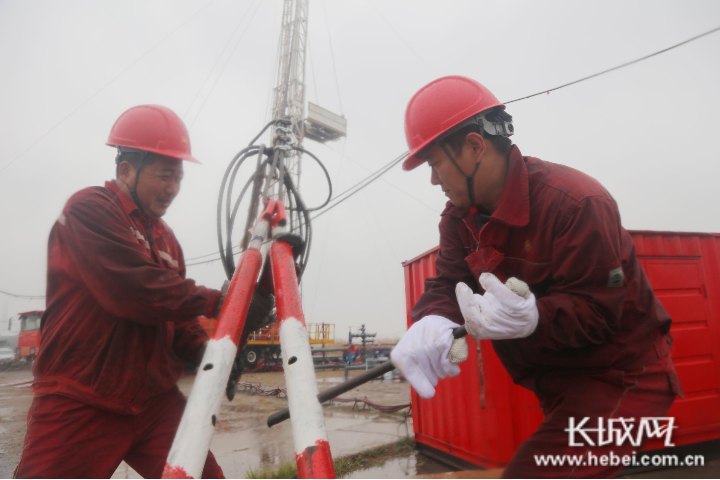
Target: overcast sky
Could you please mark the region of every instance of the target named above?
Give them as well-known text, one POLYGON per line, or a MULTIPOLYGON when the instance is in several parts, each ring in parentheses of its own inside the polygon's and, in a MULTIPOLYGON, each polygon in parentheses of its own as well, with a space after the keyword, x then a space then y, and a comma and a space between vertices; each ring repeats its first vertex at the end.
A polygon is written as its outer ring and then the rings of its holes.
MULTIPOLYGON (((269 120, 282 1, 19 1, 0 0, 0 170, 0 289, 21 294, 44 295, 48 233, 67 199, 76 191, 114 177, 114 150, 104 145, 113 122, 127 107, 147 103, 162 104, 175 110, 191 129, 192 152, 204 165, 186 164, 182 191, 165 217, 189 258, 216 251, 215 212, 218 190, 226 164, 269 120)), ((323 146, 307 140, 304 145, 323 160, 339 193, 406 150, 402 118, 407 101, 421 86, 442 75, 459 74, 479 80, 503 102, 548 89, 657 51, 720 25, 720 1, 448 1, 310 0, 306 99, 348 118, 348 138, 323 146)), ((720 32, 640 63, 558 91, 508 105, 516 126, 515 142, 525 154, 574 167, 597 178, 617 199, 626 229, 720 232, 718 184, 720 148, 720 32)), ((402 263, 437 245, 439 215, 446 200, 439 188, 430 186, 427 166, 406 174, 398 167, 315 222, 315 239, 303 285, 305 315, 309 322, 335 323, 338 339, 363 323, 383 337, 399 337, 406 325, 402 263)), ((302 191, 310 206, 320 203, 327 192, 315 166, 305 161, 302 191)), ((188 276, 217 289, 225 278, 220 262, 188 267, 188 276)), ((44 307, 44 302, 0 296, 1 321, 21 311, 44 307)))

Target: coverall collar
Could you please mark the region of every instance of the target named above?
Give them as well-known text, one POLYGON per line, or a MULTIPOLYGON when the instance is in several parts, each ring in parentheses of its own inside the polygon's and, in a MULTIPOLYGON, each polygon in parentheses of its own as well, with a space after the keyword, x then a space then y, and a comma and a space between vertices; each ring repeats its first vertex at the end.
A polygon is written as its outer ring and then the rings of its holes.
POLYGON ((111 190, 118 195, 118 197, 120 200, 126 213, 129 215, 136 210, 139 212, 139 208, 137 206, 120 188, 117 184, 117 181, 113 179, 113 180, 105 182, 105 187, 111 190))
MULTIPOLYGON (((529 222, 529 188, 527 168, 522 155, 518 147, 514 144, 509 155, 509 169, 507 181, 504 187, 497 207, 491 218, 517 227, 526 226, 529 222)), ((442 215, 450 215, 459 218, 463 218, 470 214, 470 207, 457 207, 448 201, 442 215)))
POLYGON ((148 222, 152 224, 154 233, 153 237, 158 238, 164 230, 164 222, 160 219, 153 218, 143 214, 133 200, 124 193, 122 191, 114 179, 105 183, 105 187, 116 193, 121 202, 124 210, 128 215, 132 215, 134 211, 136 214, 142 221, 146 223, 148 222))

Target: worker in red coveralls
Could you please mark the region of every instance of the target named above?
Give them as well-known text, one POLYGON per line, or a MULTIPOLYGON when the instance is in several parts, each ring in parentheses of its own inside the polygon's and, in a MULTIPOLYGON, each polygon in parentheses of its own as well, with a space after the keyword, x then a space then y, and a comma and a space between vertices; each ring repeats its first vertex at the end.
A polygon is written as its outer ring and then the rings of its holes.
MULTIPOLYGON (((200 163, 192 157, 188 133, 181 119, 171 109, 154 105, 132 107, 117 119, 106 144, 117 148, 115 180, 76 192, 68 201, 52 229, 49 240, 47 306, 43 316, 41 348, 34 367, 34 398, 27 417, 28 428, 16 476, 20 478, 109 478, 123 459, 144 478, 160 478, 185 405, 185 398, 175 386, 186 362, 200 362, 207 336, 196 317, 214 317, 221 303, 221 292, 197 285, 187 277, 182 249, 169 226, 161 219, 179 192, 183 174, 183 160, 200 163)), ((202 478, 224 478, 212 453, 208 454, 202 478)))
POLYGON ((521 445, 503 473, 508 478, 613 477, 624 465, 538 466, 534 455, 571 454, 584 457, 629 454, 640 449, 628 442, 599 446, 597 427, 612 418, 664 417, 681 389, 671 358, 670 318, 658 301, 638 260, 631 237, 622 226, 616 202, 598 181, 572 168, 523 155, 509 138, 514 132, 512 118, 491 92, 474 80, 453 75, 433 81, 415 94, 406 109, 405 128, 410 153, 403 166, 406 171, 427 163, 431 171, 431 183, 440 187, 449 199, 440 221, 440 248, 436 262, 436 275, 426 280, 425 291, 410 313, 414 322, 392 353, 391 358, 423 399, 432 397, 439 379, 459 374, 461 369, 448 358, 453 340, 452 329, 463 323, 474 339, 489 339, 514 382, 535 392, 546 417, 537 431, 521 445), (568 430, 572 418, 578 424, 587 416, 584 430, 595 446, 584 440, 571 447, 568 430), (527 283, 531 293, 522 298, 503 284, 513 276, 527 283))

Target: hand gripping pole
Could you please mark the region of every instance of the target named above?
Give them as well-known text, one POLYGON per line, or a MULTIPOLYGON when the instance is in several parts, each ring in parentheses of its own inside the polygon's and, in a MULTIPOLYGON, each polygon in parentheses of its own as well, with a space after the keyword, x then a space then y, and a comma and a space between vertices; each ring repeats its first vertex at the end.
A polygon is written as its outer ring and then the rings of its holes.
POLYGON ((259 221, 256 227, 253 238, 248 248, 242 255, 238 266, 234 274, 218 319, 217 330, 209 341, 197 374, 195 382, 173 442, 163 473, 161 478, 201 478, 218 413, 241 337, 263 259, 260 250, 260 246, 267 233, 269 226, 267 221, 259 221))
POLYGON ((289 410, 292 416, 292 427, 298 473, 298 478, 336 478, 324 423, 322 408, 317 398, 318 390, 313 361, 303 313, 292 249, 289 244, 280 240, 274 240, 270 250, 270 255, 275 293, 284 371, 286 382, 289 410))

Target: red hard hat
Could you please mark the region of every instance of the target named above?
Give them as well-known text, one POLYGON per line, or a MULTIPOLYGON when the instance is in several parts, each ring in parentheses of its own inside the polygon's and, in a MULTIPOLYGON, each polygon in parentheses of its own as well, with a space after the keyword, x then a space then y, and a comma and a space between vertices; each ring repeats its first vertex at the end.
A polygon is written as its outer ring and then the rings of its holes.
POLYGON ((506 108, 490 91, 478 82, 469 78, 461 76, 447 76, 435 80, 418 91, 412 98, 408 104, 405 116, 405 131, 407 143, 410 152, 403 164, 403 170, 410 171, 425 162, 416 156, 421 150, 429 145, 444 133, 471 117, 479 113, 500 106, 506 108))
POLYGON ((115 147, 126 147, 155 153, 182 160, 201 163, 191 155, 191 148, 188 131, 180 117, 167 107, 156 105, 141 105, 130 108, 117 119, 112 128, 106 144, 115 147))

